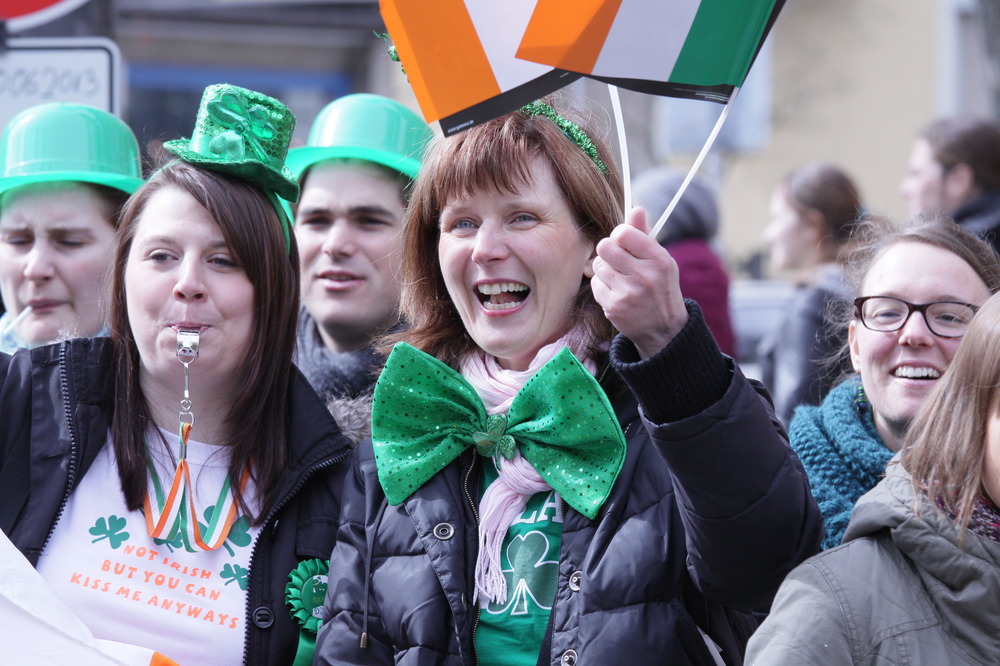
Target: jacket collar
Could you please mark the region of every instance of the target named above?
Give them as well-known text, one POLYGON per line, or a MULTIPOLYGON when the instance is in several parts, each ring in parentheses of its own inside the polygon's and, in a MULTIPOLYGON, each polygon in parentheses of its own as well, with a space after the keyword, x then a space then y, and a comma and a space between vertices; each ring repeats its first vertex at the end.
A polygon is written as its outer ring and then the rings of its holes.
POLYGON ((913 510, 914 496, 909 475, 898 465, 890 463, 884 480, 858 502, 843 542, 887 532, 893 543, 910 563, 934 606, 951 632, 974 650, 986 650, 990 656, 983 663, 993 660, 1000 649, 1000 553, 1000 543, 968 531, 961 546, 958 542, 958 533, 952 519, 937 511, 926 499, 921 498, 921 512, 918 517, 913 510))

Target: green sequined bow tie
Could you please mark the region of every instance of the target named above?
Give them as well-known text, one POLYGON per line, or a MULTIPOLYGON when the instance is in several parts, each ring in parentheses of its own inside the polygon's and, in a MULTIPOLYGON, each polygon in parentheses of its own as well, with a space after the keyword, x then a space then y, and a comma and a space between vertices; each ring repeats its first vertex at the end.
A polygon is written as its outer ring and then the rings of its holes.
POLYGON ((398 505, 469 447, 474 445, 482 455, 512 458, 516 448, 572 508, 593 519, 609 495, 625 458, 625 438, 609 401, 595 379, 566 347, 529 379, 514 398, 507 415, 488 415, 477 392, 459 373, 437 359, 403 342, 394 347, 375 387, 372 417, 372 435, 379 480, 390 504, 398 505))

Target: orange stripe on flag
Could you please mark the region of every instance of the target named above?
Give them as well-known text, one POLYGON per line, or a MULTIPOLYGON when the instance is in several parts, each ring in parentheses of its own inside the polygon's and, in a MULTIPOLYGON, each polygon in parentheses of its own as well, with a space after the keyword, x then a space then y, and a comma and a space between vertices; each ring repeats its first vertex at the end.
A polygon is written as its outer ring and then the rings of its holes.
POLYGON ((566 4, 563 0, 538 0, 534 11, 516 55, 520 58, 580 73, 591 73, 609 33, 620 6, 622 0, 578 0, 573 4, 572 11, 567 11, 566 4))
POLYGON ((380 0, 382 15, 427 122, 434 122, 501 93, 489 61, 482 47, 474 25, 463 0, 380 0))

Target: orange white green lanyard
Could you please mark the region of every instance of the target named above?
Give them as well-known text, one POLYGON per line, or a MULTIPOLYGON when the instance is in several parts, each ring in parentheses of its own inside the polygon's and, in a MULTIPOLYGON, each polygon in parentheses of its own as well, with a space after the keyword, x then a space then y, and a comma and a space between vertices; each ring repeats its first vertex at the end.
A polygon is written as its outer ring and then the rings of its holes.
MULTIPOLYGON (((194 491, 186 458, 186 447, 191 427, 188 422, 181 425, 181 455, 171 484, 165 493, 152 460, 146 461, 156 504, 151 501, 148 489, 143 504, 148 533, 154 538, 171 541, 181 534, 186 549, 192 552, 199 550, 214 550, 224 543, 238 515, 238 509, 228 473, 211 516, 205 516, 209 523, 202 529, 194 499, 194 491)), ((240 483, 240 492, 245 491, 249 478, 249 469, 243 471, 240 483)))
MULTIPOLYGON (((211 517, 205 515, 208 525, 202 530, 194 500, 194 492, 187 460, 187 446, 194 419, 189 392, 189 365, 198 355, 199 332, 179 330, 177 340, 177 353, 184 367, 184 397, 181 401, 179 440, 180 448, 179 460, 169 489, 165 493, 151 458, 146 461, 155 502, 151 501, 149 487, 143 501, 143 508, 148 532, 153 538, 170 541, 181 535, 186 549, 192 552, 199 550, 214 550, 224 543, 237 516, 238 510, 229 475, 227 474, 211 517)), ((244 491, 249 479, 249 469, 245 469, 240 480, 240 493, 244 491)))

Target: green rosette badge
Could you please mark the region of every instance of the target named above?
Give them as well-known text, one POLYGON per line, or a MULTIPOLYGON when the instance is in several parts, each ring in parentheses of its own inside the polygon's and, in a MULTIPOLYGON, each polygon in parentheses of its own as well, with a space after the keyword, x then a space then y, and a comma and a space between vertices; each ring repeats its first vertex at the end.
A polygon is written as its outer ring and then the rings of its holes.
POLYGON ((329 560, 312 559, 301 562, 289 575, 289 582, 286 587, 286 602, 290 607, 290 615, 301 627, 299 644, 293 666, 308 666, 312 663, 315 646, 316 635, 322 619, 322 610, 328 586, 329 560))

